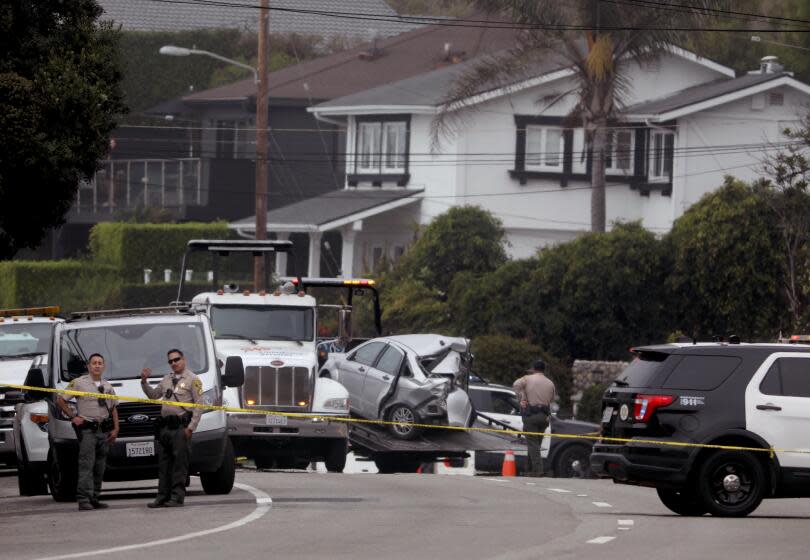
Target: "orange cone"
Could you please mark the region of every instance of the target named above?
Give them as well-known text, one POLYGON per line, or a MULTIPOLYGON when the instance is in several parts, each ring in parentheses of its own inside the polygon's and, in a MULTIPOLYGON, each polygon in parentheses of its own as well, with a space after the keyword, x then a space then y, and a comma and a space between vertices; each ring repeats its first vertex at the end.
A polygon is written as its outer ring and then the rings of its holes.
POLYGON ((502 477, 513 477, 517 476, 516 463, 514 454, 512 450, 508 450, 505 454, 502 469, 502 477))

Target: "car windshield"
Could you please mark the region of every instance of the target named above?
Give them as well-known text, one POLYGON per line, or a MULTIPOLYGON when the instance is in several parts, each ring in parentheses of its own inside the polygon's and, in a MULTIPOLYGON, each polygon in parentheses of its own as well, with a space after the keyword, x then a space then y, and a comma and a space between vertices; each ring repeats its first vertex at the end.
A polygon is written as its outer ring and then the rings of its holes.
POLYGON ((0 358, 25 357, 38 354, 48 353, 53 331, 53 323, 39 323, 28 322, 24 323, 13 323, 0 326, 0 358))
POLYGON ((258 306, 232 306, 213 306, 211 313, 211 319, 216 338, 223 339, 272 340, 314 341, 314 314, 312 308, 302 307, 258 306))
POLYGON ((146 367, 152 369, 152 376, 158 376, 171 372, 167 362, 167 352, 171 349, 180 349, 186 358, 188 368, 197 374, 208 370, 207 350, 203 328, 199 323, 154 323, 150 324, 131 324, 102 327, 74 328, 66 331, 61 335, 60 350, 61 376, 63 380, 73 379, 87 372, 86 364, 88 356, 96 352, 104 356, 106 368, 104 375, 107 379, 133 379, 139 377, 142 369, 146 367))

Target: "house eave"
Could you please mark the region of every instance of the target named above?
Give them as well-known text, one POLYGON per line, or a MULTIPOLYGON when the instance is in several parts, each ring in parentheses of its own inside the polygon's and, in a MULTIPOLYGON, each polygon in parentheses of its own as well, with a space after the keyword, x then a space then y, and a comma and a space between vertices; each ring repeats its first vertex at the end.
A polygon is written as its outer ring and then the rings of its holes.
POLYGON ((366 105, 364 106, 309 107, 307 111, 317 115, 328 116, 374 115, 393 114, 436 114, 438 111, 436 107, 415 105, 366 105))

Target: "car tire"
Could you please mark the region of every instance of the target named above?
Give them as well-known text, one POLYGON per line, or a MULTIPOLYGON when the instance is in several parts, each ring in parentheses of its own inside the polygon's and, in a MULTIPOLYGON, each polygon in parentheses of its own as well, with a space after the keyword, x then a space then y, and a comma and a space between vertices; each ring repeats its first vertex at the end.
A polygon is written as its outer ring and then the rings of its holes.
POLYGON ((572 443, 567 445, 558 452, 553 465, 554 475, 559 478, 594 478, 591 468, 590 463, 591 446, 579 443, 572 443))
POLYGON ((31 467, 28 462, 23 441, 20 441, 23 458, 18 462, 17 469, 18 488, 20 496, 28 496, 47 495, 48 491, 47 482, 45 474, 40 468, 31 467))
POLYGON ((210 472, 200 472, 200 479, 204 492, 209 495, 224 495, 230 493, 234 484, 236 467, 235 454, 230 439, 226 438, 225 452, 220 466, 216 471, 210 472))
POLYGON ((678 490, 658 488, 657 490, 658 496, 664 506, 676 514, 689 517, 702 516, 708 512, 700 497, 693 490, 687 489, 682 489, 678 490))
POLYGON ((760 504, 766 493, 767 477, 762 463, 750 452, 741 452, 720 450, 713 453, 700 465, 697 478, 698 494, 706 510, 714 516, 723 517, 744 517, 754 511, 760 504))
POLYGON ((408 424, 418 424, 420 419, 415 410, 407 404, 395 404, 389 410, 385 420, 395 423, 387 426, 389 433, 398 439, 405 440, 414 440, 421 432, 420 428, 408 424))
POLYGON ((337 439, 329 442, 327 452, 325 459, 325 465, 328 472, 337 473, 342 473, 345 467, 347 458, 348 448, 347 440, 341 439, 337 439))
POLYGON ((54 447, 50 448, 48 456, 48 486, 53 499, 58 502, 71 502, 76 500, 77 476, 77 462, 74 457, 73 461, 68 460, 68 457, 61 457, 62 453, 57 453, 54 447))

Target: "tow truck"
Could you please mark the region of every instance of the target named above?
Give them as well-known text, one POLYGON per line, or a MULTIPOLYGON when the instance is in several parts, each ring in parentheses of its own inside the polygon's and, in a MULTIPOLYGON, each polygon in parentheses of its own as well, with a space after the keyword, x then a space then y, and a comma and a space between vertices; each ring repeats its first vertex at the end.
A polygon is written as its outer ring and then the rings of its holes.
MULTIPOLYGON (((218 355, 222 361, 234 355, 241 357, 245 365, 245 383, 243 387, 225 390, 223 404, 227 406, 293 415, 228 412, 228 432, 237 454, 252 459, 258 468, 302 468, 314 461, 323 461, 329 472, 342 472, 346 462, 348 425, 343 419, 348 418, 348 393, 339 382, 317 376, 319 361, 317 332, 319 309, 316 299, 306 293, 305 288, 321 287, 347 289, 349 302, 357 290, 368 286, 369 280, 315 279, 293 277, 277 279, 277 287, 270 291, 251 292, 232 285, 217 286, 218 268, 215 262, 212 289, 194 296, 191 302, 193 307, 206 313, 212 321, 218 355)), ((177 300, 182 300, 186 267, 191 253, 205 251, 217 258, 241 254, 260 256, 266 260, 270 254, 291 252, 292 243, 287 241, 231 240, 190 240, 183 259, 177 300)), ((349 321, 349 313, 341 313, 349 321)), ((380 303, 375 299, 377 312, 380 303)))

